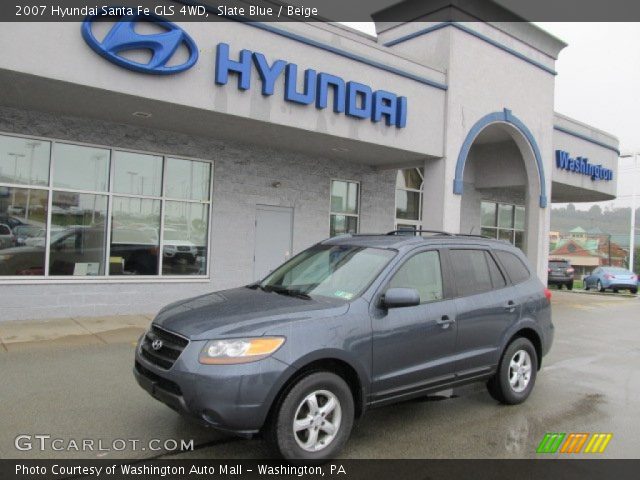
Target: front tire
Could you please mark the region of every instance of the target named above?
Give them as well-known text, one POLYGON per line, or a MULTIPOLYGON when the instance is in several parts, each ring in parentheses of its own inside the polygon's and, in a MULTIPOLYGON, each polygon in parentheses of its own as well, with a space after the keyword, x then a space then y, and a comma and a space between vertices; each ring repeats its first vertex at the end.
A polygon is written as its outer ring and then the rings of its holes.
POLYGON ((597 282, 597 288, 599 292, 603 293, 605 292, 605 288, 602 285, 599 279, 597 282))
POLYGON ((343 448, 350 435, 354 419, 354 400, 350 388, 342 378, 332 373, 324 372, 314 372, 302 378, 291 388, 277 407, 269 426, 268 439, 273 448, 286 460, 299 460, 321 463, 336 456, 343 448))
POLYGON ((502 357, 495 376, 491 378, 487 384, 488 391, 493 398, 504 404, 513 405, 522 403, 528 398, 535 384, 538 367, 538 361, 537 354, 533 345, 528 339, 520 337, 513 340, 507 347, 502 357))

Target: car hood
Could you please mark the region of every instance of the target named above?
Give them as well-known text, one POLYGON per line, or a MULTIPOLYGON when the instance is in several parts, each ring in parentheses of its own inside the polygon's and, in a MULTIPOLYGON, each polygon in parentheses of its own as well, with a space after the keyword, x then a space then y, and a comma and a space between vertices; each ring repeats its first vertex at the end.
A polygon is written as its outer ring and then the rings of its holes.
POLYGON ((12 255, 30 253, 40 253, 43 251, 44 247, 29 245, 23 246, 18 246, 0 250, 0 255, 8 254, 12 255))
POLYGON ((347 312, 349 305, 342 300, 323 297, 314 297, 310 299, 299 298, 245 287, 215 292, 173 303, 162 309, 153 321, 154 324, 193 340, 211 339, 216 336, 262 335, 274 327, 283 323, 313 318, 341 315, 347 312))
POLYGON ((193 242, 186 240, 169 240, 165 241, 165 246, 182 246, 195 247, 195 245, 193 242))

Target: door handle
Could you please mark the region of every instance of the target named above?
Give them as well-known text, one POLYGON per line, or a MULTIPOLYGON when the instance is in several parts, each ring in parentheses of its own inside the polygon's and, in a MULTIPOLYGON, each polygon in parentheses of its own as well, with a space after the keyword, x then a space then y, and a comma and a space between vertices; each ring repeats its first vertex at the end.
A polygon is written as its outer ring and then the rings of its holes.
POLYGON ((442 327, 444 329, 448 328, 450 324, 455 323, 455 319, 450 318, 448 315, 443 315, 440 319, 436 319, 436 323, 442 327))
POLYGON ((518 307, 518 304, 511 300, 510 299, 504 307, 504 309, 509 311, 512 312, 518 307))

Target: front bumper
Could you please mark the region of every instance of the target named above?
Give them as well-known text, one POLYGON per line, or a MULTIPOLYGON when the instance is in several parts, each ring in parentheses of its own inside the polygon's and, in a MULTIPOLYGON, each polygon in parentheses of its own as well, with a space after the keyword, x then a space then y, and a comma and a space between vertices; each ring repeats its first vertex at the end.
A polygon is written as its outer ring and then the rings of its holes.
POLYGON ((198 362, 198 356, 206 341, 191 341, 170 369, 164 369, 149 361, 141 355, 139 345, 136 351, 133 373, 139 385, 152 396, 180 413, 187 415, 209 426, 238 435, 248 436, 257 433, 263 426, 274 398, 285 380, 284 378, 288 365, 272 357, 255 362, 235 365, 203 365, 198 362))

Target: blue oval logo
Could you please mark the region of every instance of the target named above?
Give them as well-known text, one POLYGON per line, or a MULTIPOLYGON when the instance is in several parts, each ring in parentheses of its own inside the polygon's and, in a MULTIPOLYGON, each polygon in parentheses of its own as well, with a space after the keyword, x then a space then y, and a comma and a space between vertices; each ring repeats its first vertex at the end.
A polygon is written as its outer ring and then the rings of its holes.
POLYGON ((160 75, 166 75, 178 73, 189 69, 198 61, 198 49, 191 37, 178 26, 154 14, 123 16, 117 21, 101 42, 94 36, 92 28, 95 21, 108 15, 99 14, 86 17, 82 25, 82 34, 85 41, 94 51, 111 62, 123 67, 137 72, 160 75), (150 50, 152 54, 148 63, 144 64, 125 58, 121 54, 127 51, 138 50, 150 50), (134 29, 138 22, 151 22, 163 28, 165 32, 150 34, 139 34, 134 29), (181 45, 185 45, 189 52, 189 59, 184 64, 167 66, 167 64, 181 45))

